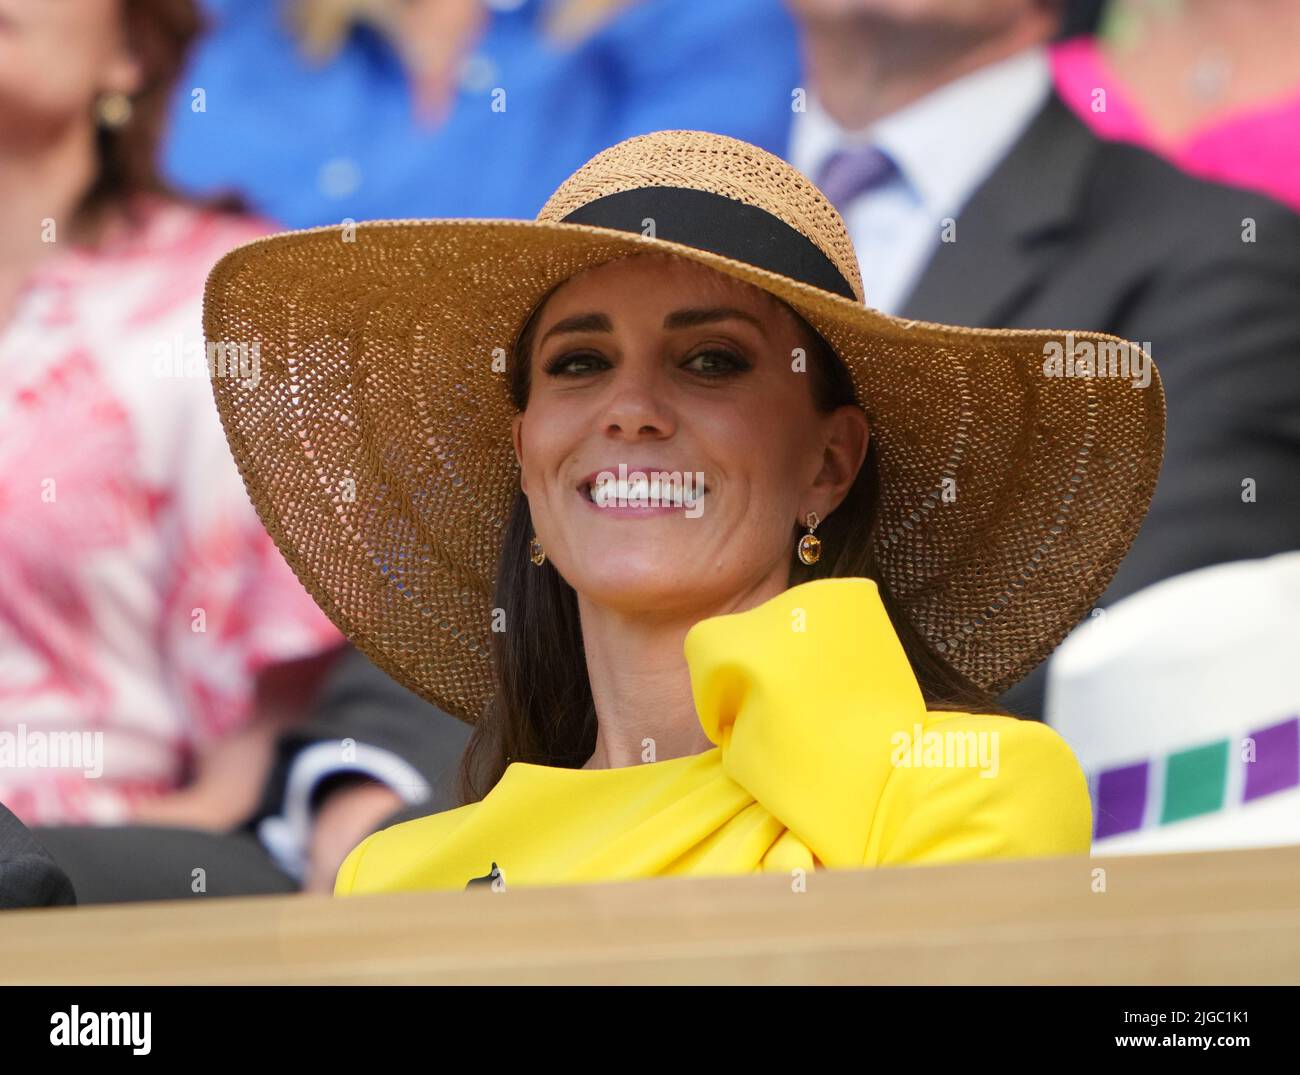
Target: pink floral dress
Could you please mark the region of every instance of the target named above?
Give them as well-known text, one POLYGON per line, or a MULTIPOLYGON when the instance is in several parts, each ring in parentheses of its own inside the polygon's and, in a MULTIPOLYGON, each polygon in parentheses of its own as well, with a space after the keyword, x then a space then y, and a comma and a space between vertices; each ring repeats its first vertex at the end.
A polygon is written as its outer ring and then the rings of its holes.
POLYGON ((147 198, 138 226, 121 229, 94 251, 69 247, 49 256, 21 291, 13 318, 0 328, 0 800, 28 825, 122 822, 130 816, 132 802, 176 790, 204 749, 250 722, 255 676, 266 665, 316 654, 343 641, 285 564, 256 517, 224 439, 208 380, 201 323, 202 288, 209 269, 225 251, 268 230, 259 222, 147 198))

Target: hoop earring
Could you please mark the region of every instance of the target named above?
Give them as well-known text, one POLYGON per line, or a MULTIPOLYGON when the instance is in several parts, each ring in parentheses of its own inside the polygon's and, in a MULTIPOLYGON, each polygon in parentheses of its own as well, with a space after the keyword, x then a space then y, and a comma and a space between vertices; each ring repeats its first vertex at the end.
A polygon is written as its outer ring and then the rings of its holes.
POLYGON ((541 566, 545 561, 546 555, 542 546, 538 539, 535 536, 530 542, 530 560, 536 566, 541 566))
POLYGON ((819 518, 815 512, 808 512, 806 523, 809 532, 802 536, 798 542, 797 549, 799 560, 806 565, 813 565, 819 561, 821 554, 821 541, 815 536, 814 531, 820 523, 819 518))
POLYGON ((133 111, 132 102, 127 94, 120 92, 109 92, 100 96, 95 102, 95 115, 100 126, 112 130, 120 129, 130 122, 133 111))

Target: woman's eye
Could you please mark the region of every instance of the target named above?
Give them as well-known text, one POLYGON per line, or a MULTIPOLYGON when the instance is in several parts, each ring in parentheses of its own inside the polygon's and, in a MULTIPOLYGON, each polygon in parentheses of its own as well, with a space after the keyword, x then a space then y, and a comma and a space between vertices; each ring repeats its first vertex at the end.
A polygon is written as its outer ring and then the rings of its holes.
POLYGON ((604 367, 607 363, 598 355, 591 353, 566 353, 548 363, 546 367, 546 374, 556 376, 576 376, 588 373, 604 367))
POLYGON ((733 352, 721 349, 712 349, 707 351, 699 352, 686 362, 683 367, 692 371, 710 376, 720 376, 749 369, 751 363, 733 352))

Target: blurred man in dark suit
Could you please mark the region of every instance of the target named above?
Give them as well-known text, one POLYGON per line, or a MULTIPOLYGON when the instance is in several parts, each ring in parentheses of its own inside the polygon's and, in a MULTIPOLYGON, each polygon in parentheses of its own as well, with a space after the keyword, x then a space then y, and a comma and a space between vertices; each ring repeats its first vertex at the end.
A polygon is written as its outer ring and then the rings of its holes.
POLYGON ((0 804, 0 910, 43 907, 76 904, 76 897, 69 878, 12 812, 0 804))
MULTIPOLYGON (((867 303, 902 317, 985 327, 1089 328, 1147 346, 1164 380, 1168 417, 1165 464, 1146 522, 1099 607, 1164 578, 1210 564, 1300 548, 1300 217, 1266 198, 1191 179, 1143 150, 1096 139, 1054 95, 1044 46, 1059 28, 1064 5, 1045 0, 788 0, 800 23, 806 74, 803 98, 796 92, 789 157, 837 203, 860 254, 867 303)), ((1037 717, 1041 711, 1045 664, 1002 699, 1013 710, 1037 717)))

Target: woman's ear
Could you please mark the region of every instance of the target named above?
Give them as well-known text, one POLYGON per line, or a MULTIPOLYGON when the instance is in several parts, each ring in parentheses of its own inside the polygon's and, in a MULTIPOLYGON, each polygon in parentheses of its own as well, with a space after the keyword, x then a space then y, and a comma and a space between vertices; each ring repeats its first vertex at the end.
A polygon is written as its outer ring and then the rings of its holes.
POLYGON ((866 457, 870 436, 870 425, 866 415, 858 405, 845 404, 826 418, 826 439, 823 450, 822 467, 813 484, 812 490, 825 505, 825 510, 819 514, 824 518, 839 506, 851 488, 866 457))
POLYGON ((523 412, 518 412, 512 420, 512 441, 517 463, 520 468, 520 490, 527 494, 526 480, 523 469, 523 456, 522 433, 523 412))
POLYGON ((99 93, 120 93, 130 97, 140 92, 144 87, 144 70, 139 60, 129 47, 125 30, 120 30, 117 36, 116 46, 106 61, 100 80, 99 93))

